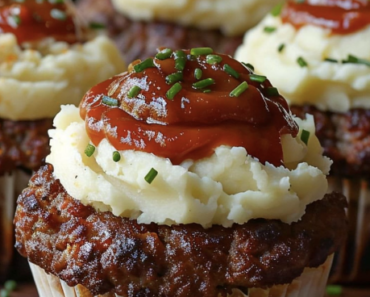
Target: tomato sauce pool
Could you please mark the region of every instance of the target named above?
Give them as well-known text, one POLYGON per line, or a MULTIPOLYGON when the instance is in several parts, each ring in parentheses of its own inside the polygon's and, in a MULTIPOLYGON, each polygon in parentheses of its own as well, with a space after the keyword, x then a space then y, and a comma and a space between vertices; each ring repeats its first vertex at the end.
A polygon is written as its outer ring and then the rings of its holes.
POLYGON ((6 0, 0 0, 0 33, 11 33, 15 35, 19 44, 26 42, 34 42, 48 37, 52 37, 56 40, 71 43, 77 42, 76 29, 73 18, 68 10, 66 5, 63 0, 56 0, 52 1, 42 0, 26 0, 22 1, 6 0))
POLYGON ((310 24, 330 29, 333 34, 349 34, 359 30, 370 24, 370 0, 309 0, 299 1, 289 0, 282 11, 282 18, 283 22, 291 24, 297 28, 310 24))
POLYGON ((139 150, 170 159, 173 164, 178 164, 187 159, 197 160, 212 155, 215 148, 221 145, 244 147, 248 153, 263 162, 269 162, 277 166, 283 165, 283 157, 281 143, 281 135, 289 133, 295 136, 298 132, 297 126, 291 117, 287 103, 265 77, 256 75, 248 67, 225 55, 217 54, 193 54, 189 51, 172 51, 165 49, 169 55, 147 60, 139 64, 129 66, 131 71, 114 77, 92 88, 84 97, 80 105, 80 113, 86 124, 87 132, 93 144, 97 146, 104 137, 118 150, 139 150))

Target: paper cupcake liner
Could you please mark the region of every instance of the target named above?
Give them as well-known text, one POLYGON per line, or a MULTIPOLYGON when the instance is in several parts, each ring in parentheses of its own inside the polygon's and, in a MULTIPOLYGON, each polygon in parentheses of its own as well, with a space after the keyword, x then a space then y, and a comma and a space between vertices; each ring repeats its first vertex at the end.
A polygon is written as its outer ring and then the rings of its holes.
POLYGON ((349 221, 349 231, 347 240, 335 257, 331 274, 328 281, 332 283, 355 284, 368 284, 370 281, 370 182, 364 179, 345 179, 337 177, 329 177, 329 191, 335 191, 343 193, 347 197, 349 206, 347 213, 349 221))
MULTIPOLYGON (((254 288, 250 289, 248 295, 243 294, 240 290, 233 290, 232 294, 228 297, 313 297, 311 296, 320 297, 324 296, 327 281, 333 258, 333 254, 326 259, 325 263, 316 268, 306 268, 301 275, 295 279, 290 284, 274 286, 268 289, 264 289, 254 288)), ((66 283, 55 276, 47 273, 37 265, 30 263, 31 268, 37 288, 40 297, 121 297, 118 295, 110 293, 102 295, 93 296, 88 289, 81 285, 78 285, 74 287, 69 287, 66 283)))
POLYGON ((16 200, 22 189, 26 187, 30 176, 22 171, 18 170, 0 176, 0 280, 3 280, 7 277, 9 277, 9 269, 15 253, 14 247, 14 234, 13 219, 15 210, 16 200))

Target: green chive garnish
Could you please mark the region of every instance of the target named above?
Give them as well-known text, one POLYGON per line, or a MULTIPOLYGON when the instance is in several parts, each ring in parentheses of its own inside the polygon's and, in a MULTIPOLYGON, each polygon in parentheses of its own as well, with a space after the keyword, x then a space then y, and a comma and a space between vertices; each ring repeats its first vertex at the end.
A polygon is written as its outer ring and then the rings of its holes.
POLYGON ((210 93, 212 91, 210 89, 207 89, 203 90, 203 93, 210 93))
POLYGON ((306 130, 303 129, 301 133, 301 137, 300 137, 303 142, 304 142, 307 146, 308 142, 310 136, 310 132, 306 130))
POLYGON ((175 68, 179 71, 183 71, 185 67, 186 61, 186 55, 183 50, 179 50, 175 52, 175 68))
POLYGON ((50 11, 50 15, 55 19, 60 20, 66 20, 67 18, 67 16, 65 12, 61 10, 57 9, 53 9, 50 11))
POLYGON ((140 63, 135 65, 134 67, 134 71, 137 73, 141 72, 148 68, 152 68, 155 67, 154 63, 152 58, 149 58, 140 63))
POLYGON ((206 62, 209 64, 216 64, 221 62, 222 61, 222 57, 218 55, 217 55, 210 54, 206 56, 206 62))
POLYGON ((232 97, 239 97, 243 92, 247 90, 249 86, 247 82, 245 81, 244 81, 233 90, 230 92, 229 96, 232 97))
POLYGON ((324 61, 334 63, 338 63, 338 60, 330 58, 325 58, 324 61))
POLYGON ((12 280, 9 280, 5 282, 4 285, 4 289, 9 292, 14 291, 16 289, 17 285, 16 281, 12 280))
POLYGON ((130 90, 127 95, 129 98, 133 98, 135 97, 140 93, 141 89, 140 87, 135 85, 136 86, 133 86, 130 90))
POLYGON ((365 59, 359 58, 353 55, 348 55, 348 56, 347 60, 343 61, 346 63, 349 63, 362 64, 370 67, 370 61, 365 59))
POLYGON ((147 183, 151 184, 158 174, 158 172, 153 168, 150 169, 150 170, 144 178, 147 183))
POLYGON ((275 31, 276 29, 276 27, 271 27, 267 26, 265 27, 264 28, 264 32, 269 33, 271 33, 275 31))
POLYGON ((166 48, 157 53, 155 57, 160 60, 164 60, 170 58, 170 56, 171 56, 173 52, 170 48, 166 48))
POLYGON ((192 48, 190 52, 191 55, 195 55, 196 56, 201 55, 205 55, 212 54, 213 53, 213 49, 208 47, 201 47, 197 48, 192 48))
POLYGON ((228 64, 224 64, 223 69, 225 72, 237 79, 240 77, 239 73, 230 66, 228 64))
POLYGON ((285 46, 285 44, 283 43, 281 44, 280 44, 278 48, 278 52, 282 52, 284 50, 285 46))
POLYGON ((261 83, 265 82, 267 78, 266 77, 266 76, 257 75, 255 74, 251 74, 250 77, 251 80, 257 82, 261 83))
POLYGON ((282 3, 277 5, 271 10, 271 15, 274 16, 275 16, 275 17, 280 15, 282 10, 283 5, 282 3))
POLYGON ((20 15, 9 15, 7 21, 8 19, 8 24, 12 27, 16 28, 17 27, 21 24, 21 20, 19 16, 20 15))
POLYGON ((297 62, 301 67, 307 67, 308 65, 306 61, 301 57, 298 57, 297 62))
POLYGON ((183 78, 183 73, 181 72, 177 72, 169 75, 165 78, 167 83, 169 84, 173 84, 174 83, 182 80, 183 78))
POLYGON ((270 87, 265 90, 265 95, 268 96, 279 96, 279 92, 278 92, 277 88, 273 87, 270 87))
POLYGON ((246 63, 242 62, 243 65, 249 70, 254 71, 254 66, 252 64, 248 63, 246 63))
POLYGON ((327 295, 333 296, 337 296, 342 294, 342 287, 338 285, 329 285, 326 287, 326 291, 327 295))
POLYGON ((194 72, 194 76, 197 80, 201 79, 202 75, 202 70, 200 68, 196 68, 194 72))
POLYGON ((202 89, 211 85, 215 83, 214 79, 210 78, 209 78, 202 80, 192 84, 193 88, 198 89, 202 89))
POLYGON ((114 162, 116 162, 120 161, 121 157, 120 153, 118 151, 114 151, 112 157, 114 162))
POLYGON ((102 103, 109 106, 118 106, 119 104, 118 100, 104 95, 102 97, 102 103))
POLYGON ((194 61, 198 58, 196 56, 192 55, 188 54, 190 55, 187 55, 187 60, 192 61, 194 61))
POLYGON ((104 24, 96 22, 90 22, 89 25, 90 28, 93 29, 99 30, 100 29, 104 29, 107 27, 104 24))
POLYGON ((95 146, 94 146, 90 144, 88 144, 84 151, 87 157, 91 157, 94 154, 95 150, 95 146))
POLYGON ((182 88, 181 84, 177 82, 178 83, 176 83, 167 91, 166 96, 169 100, 173 100, 175 96, 182 88))

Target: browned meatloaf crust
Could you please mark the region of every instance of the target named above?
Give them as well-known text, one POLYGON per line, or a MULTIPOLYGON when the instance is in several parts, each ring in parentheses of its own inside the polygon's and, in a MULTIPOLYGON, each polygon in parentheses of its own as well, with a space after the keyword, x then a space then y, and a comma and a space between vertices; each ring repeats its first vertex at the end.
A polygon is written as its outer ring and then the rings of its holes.
POLYGON ((52 128, 52 119, 48 119, 31 121, 16 121, 0 119, 0 175, 6 172, 10 172, 16 168, 23 168, 31 171, 39 168, 42 164, 44 159, 49 153, 49 140, 47 131, 52 128))
POLYGON ((194 292, 199 292, 198 296, 215 297, 220 293, 224 295, 232 288, 262 287, 289 282, 301 273, 304 267, 310 266, 315 267, 324 262, 327 256, 335 251, 344 239, 347 227, 344 209, 347 200, 340 194, 326 195, 324 199, 308 206, 306 213, 301 221, 289 225, 276 220, 255 219, 243 225, 233 225, 230 229, 220 226, 204 229, 199 225, 159 226, 155 224, 145 225, 136 221, 114 216, 109 212, 97 212, 91 207, 85 206, 67 194, 59 181, 54 179, 52 165, 45 165, 33 176, 29 187, 20 195, 15 219, 16 231, 16 247, 20 253, 36 264, 67 282, 71 286, 82 284, 96 294, 114 292, 122 296, 161 296, 174 297, 193 296, 194 292))
POLYGON ((291 106, 291 112, 301 118, 307 113, 314 115, 316 126, 316 133, 324 150, 324 154, 335 161, 331 168, 331 175, 345 177, 370 177, 370 110, 360 109, 352 109, 345 113, 336 113, 321 111, 313 106, 307 105, 302 106, 291 106))
POLYGON ((162 22, 145 23, 145 22, 132 21, 128 18, 116 12, 113 7, 110 0, 77 0, 79 14, 89 23, 96 23, 103 24, 107 30, 110 37, 114 39, 125 59, 129 63, 137 59, 143 59, 156 54, 156 48, 163 46, 174 48, 188 48, 204 46, 212 47, 217 52, 233 55, 236 49, 242 42, 242 36, 234 37, 227 37, 217 30, 201 30, 193 28, 186 28, 178 25, 162 22))

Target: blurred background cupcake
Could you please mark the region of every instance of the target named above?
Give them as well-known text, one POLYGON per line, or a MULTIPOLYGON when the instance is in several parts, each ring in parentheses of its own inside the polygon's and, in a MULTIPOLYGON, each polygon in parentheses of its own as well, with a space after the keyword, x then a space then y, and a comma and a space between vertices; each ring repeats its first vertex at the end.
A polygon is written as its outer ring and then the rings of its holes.
POLYGON ((97 28, 106 28, 109 36, 113 38, 127 61, 132 61, 138 58, 144 58, 155 55, 157 48, 163 46, 174 48, 189 48, 203 46, 209 46, 220 52, 232 55, 242 40, 242 34, 248 29, 254 25, 275 5, 282 0, 235 0, 231 1, 217 0, 198 0, 176 1, 156 0, 152 1, 118 0, 77 0, 79 13, 90 22, 91 26, 97 28))
POLYGON ((40 297, 59 296, 151 296, 173 297, 260 296, 288 297, 299 296, 323 296, 333 254, 343 242, 348 229, 345 215, 346 199, 341 193, 327 193, 327 175, 332 161, 322 155, 322 148, 316 136, 312 115, 303 120, 293 117, 286 102, 266 78, 257 75, 248 67, 225 55, 215 53, 209 48, 196 48, 185 51, 166 48, 155 56, 129 66, 129 71, 98 84, 87 92, 78 108, 72 105, 64 106, 54 120, 55 129, 50 130, 51 151, 46 160, 49 164, 44 166, 32 177, 29 185, 19 197, 15 219, 17 250, 30 261, 40 297))
POLYGON ((62 1, 9 1, 0 2, 0 160, 0 281, 8 277, 22 278, 22 271, 13 260, 13 219, 16 197, 26 185, 32 171, 40 167, 49 151, 47 130, 52 127, 52 118, 60 109, 60 105, 65 103, 78 104, 83 94, 94 84, 124 70, 124 64, 116 47, 107 37, 90 38, 89 32, 80 26, 73 13, 74 9, 70 4, 62 1))
POLYGON ((258 26, 246 33, 243 44, 236 51, 236 58, 242 61, 247 60, 253 65, 257 73, 267 75, 289 102, 293 113, 301 117, 306 113, 314 114, 317 133, 326 155, 335 161, 331 170, 330 189, 343 192, 349 200, 349 209, 350 229, 348 241, 336 260, 335 268, 332 275, 332 281, 367 284, 370 280, 370 190, 369 186, 370 174, 370 2, 365 0, 331 1, 288 1, 285 6, 275 8, 258 26))

